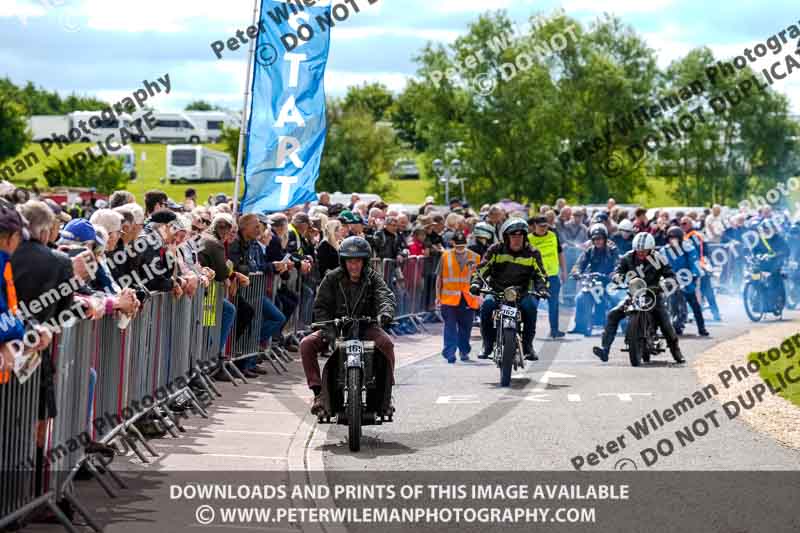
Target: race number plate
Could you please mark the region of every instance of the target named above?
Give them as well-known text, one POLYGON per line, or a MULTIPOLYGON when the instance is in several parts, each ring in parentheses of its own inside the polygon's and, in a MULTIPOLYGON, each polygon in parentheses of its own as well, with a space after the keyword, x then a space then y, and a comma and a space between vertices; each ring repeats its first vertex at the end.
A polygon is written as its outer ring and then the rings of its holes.
POLYGON ((513 307, 503 305, 501 308, 501 314, 504 316, 511 317, 513 318, 517 316, 517 309, 513 307))
POLYGON ((760 280, 761 278, 761 274, 759 273, 754 273, 751 275, 751 279, 754 280, 760 280))
POLYGON ((358 340, 345 341, 345 353, 347 357, 347 367, 349 368, 362 366, 362 357, 364 352, 363 343, 358 340))

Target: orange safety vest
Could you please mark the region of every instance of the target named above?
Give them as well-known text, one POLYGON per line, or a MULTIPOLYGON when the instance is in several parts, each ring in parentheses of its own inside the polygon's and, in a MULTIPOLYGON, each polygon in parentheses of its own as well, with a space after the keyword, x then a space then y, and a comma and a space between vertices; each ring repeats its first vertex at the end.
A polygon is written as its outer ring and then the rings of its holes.
POLYGON ((459 306, 462 295, 468 306, 473 309, 478 309, 479 305, 479 298, 469 292, 470 283, 471 277, 480 260, 478 254, 470 250, 466 251, 467 257, 467 261, 463 269, 459 269, 459 264, 456 258, 454 250, 447 250, 442 254, 441 265, 441 274, 442 280, 440 298, 441 305, 459 306))
POLYGON ((702 235, 696 230, 692 230, 685 235, 684 240, 690 240, 693 235, 697 235, 699 243, 699 247, 700 265, 705 267, 705 258, 703 249, 704 243, 702 235))
MULTIPOLYGON (((12 315, 16 315, 18 307, 16 292, 13 280, 13 274, 10 259, 6 264, 3 274, 4 280, 6 284, 6 289, 7 303, 9 311, 12 315)), ((11 377, 11 369, 5 367, 0 373, 0 384, 4 384, 9 382, 11 377)))

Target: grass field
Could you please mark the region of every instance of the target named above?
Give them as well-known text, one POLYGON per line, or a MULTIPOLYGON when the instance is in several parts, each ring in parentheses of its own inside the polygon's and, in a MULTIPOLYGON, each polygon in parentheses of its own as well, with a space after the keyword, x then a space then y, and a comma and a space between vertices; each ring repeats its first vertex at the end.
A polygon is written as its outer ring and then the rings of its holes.
MULTIPOLYGON (((759 374, 761 378, 770 382, 775 389, 782 388, 780 382, 776 376, 779 375, 786 376, 786 372, 789 367, 794 367, 789 378, 793 379, 795 375, 800 374, 800 349, 793 347, 790 350, 782 351, 781 356, 777 361, 767 360, 771 363, 767 366, 762 365, 759 370, 759 374)), ((796 383, 791 383, 787 382, 785 389, 779 391, 778 395, 789 401, 800 408, 800 382, 796 383)), ((759 355, 752 353, 747 360, 757 360, 759 355)), ((794 346, 790 339, 787 346, 794 346)))
MULTIPOLYGON (((140 202, 146 190, 155 189, 162 189, 174 200, 179 202, 183 199, 185 189, 192 186, 197 191, 202 202, 210 195, 222 192, 233 196, 234 182, 226 182, 173 185, 166 181, 160 182, 166 175, 166 144, 132 144, 136 156, 137 180, 129 183, 127 189, 136 195, 140 202)), ((19 184, 34 178, 38 178, 38 186, 43 187, 47 186, 43 176, 43 171, 58 158, 64 160, 73 154, 86 149, 90 145, 85 143, 69 144, 63 149, 52 152, 49 158, 45 156, 40 146, 35 143, 28 146, 18 158, 31 151, 38 157, 39 163, 14 176, 13 181, 19 184)), ((431 184, 426 178, 417 180, 396 180, 394 191, 384 199, 389 202, 408 203, 422 203, 427 195, 431 184)), ((664 180, 653 178, 650 183, 652 190, 651 194, 637 196, 634 201, 649 206, 679 205, 679 201, 670 194, 669 188, 664 180)), ((206 146, 215 150, 224 151, 223 145, 207 144, 206 146)))

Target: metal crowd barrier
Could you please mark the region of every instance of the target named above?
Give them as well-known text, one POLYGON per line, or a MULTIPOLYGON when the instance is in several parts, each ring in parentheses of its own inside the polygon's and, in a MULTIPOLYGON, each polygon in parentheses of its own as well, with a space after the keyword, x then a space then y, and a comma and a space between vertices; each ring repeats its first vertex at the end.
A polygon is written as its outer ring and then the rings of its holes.
POLYGON ((36 441, 37 415, 40 393, 40 372, 38 368, 23 385, 19 382, 13 372, 9 381, 0 386, 0 530, 39 506, 46 505, 52 510, 55 506, 53 492, 47 492, 39 497, 36 493, 34 474, 36 451, 36 441))
POLYGON ((260 340, 260 332, 263 319, 263 298, 270 298, 274 303, 273 284, 273 276, 258 272, 249 274, 250 284, 246 287, 239 287, 234 304, 238 310, 225 348, 222 371, 226 373, 231 382, 236 385, 237 378, 247 384, 247 380, 234 362, 254 357, 269 362, 275 372, 279 373, 289 370, 283 362, 291 362, 291 358, 279 347, 275 345, 268 339, 266 345, 262 346, 260 340), (248 306, 252 311, 252 316, 248 321, 245 316, 240 316, 240 310, 248 306))

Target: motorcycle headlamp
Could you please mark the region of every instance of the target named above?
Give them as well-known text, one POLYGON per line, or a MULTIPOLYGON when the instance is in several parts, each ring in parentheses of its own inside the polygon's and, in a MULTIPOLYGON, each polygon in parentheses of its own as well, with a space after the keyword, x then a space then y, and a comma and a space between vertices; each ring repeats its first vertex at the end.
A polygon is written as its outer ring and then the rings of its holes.
POLYGON ((517 291, 514 287, 509 287, 505 289, 504 290, 503 295, 505 300, 508 302, 514 302, 516 301, 518 296, 517 291))
POLYGON ((646 290, 647 286, 646 282, 640 278, 633 278, 629 283, 629 289, 630 293, 635 295, 642 292, 642 291, 646 290))

